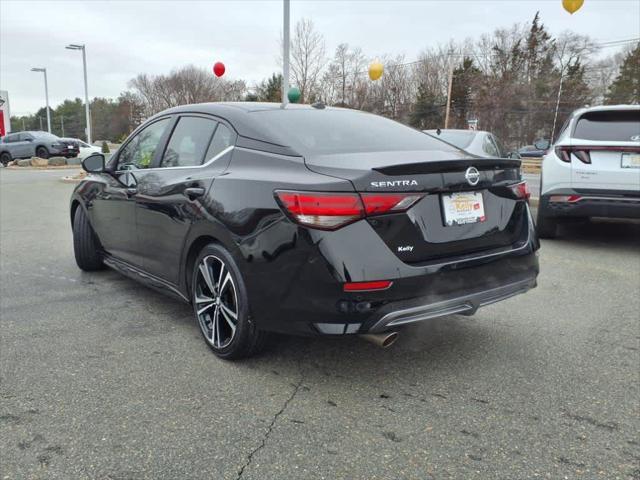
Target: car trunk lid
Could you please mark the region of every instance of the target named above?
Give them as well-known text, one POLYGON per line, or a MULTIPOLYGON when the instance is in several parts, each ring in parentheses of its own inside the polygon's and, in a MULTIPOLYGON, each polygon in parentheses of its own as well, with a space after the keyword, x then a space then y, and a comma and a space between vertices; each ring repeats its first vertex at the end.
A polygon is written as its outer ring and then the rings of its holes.
POLYGON ((520 182, 520 160, 473 158, 467 154, 447 151, 375 152, 326 155, 307 158, 306 163, 311 171, 349 180, 360 194, 410 192, 422 193, 423 197, 406 212, 367 217, 367 221, 393 252, 406 263, 417 263, 493 249, 506 248, 520 241, 525 234, 528 220, 526 202, 515 194, 512 186, 520 182))

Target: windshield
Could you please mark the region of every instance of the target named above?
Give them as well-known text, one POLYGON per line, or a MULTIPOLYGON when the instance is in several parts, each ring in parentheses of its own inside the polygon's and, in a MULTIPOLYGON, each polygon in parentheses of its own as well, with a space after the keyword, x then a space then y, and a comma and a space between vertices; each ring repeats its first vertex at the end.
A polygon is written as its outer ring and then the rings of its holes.
POLYGON ((288 145, 304 155, 317 155, 339 153, 390 151, 437 150, 455 151, 452 147, 419 131, 383 117, 353 110, 315 109, 285 110, 277 109, 251 112, 264 120, 264 125, 282 145, 288 145))
POLYGON ((475 135, 474 131, 446 131, 442 130, 439 136, 436 132, 429 132, 432 136, 450 143, 462 149, 467 148, 472 142, 475 135))

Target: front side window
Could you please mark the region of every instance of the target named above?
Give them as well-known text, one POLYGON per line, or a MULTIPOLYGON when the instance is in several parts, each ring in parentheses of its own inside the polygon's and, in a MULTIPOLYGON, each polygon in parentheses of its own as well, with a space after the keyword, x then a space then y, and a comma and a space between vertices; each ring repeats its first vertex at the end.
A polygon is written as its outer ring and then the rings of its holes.
POLYGON ((205 163, 218 155, 224 150, 230 146, 234 145, 236 138, 236 134, 224 124, 220 123, 209 146, 205 159, 205 163))
POLYGON ((145 169, 150 167, 164 132, 170 121, 169 117, 153 123, 145 128, 128 142, 121 152, 118 159, 118 170, 126 170, 145 169))
POLYGON ((217 124, 215 120, 198 117, 181 117, 173 132, 161 162, 160 167, 173 167, 196 166, 202 164, 208 147, 217 124))

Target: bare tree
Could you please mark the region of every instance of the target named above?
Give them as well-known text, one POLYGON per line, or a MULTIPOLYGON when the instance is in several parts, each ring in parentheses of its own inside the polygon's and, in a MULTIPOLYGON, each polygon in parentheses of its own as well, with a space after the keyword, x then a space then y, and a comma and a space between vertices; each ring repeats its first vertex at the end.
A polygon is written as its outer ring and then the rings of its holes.
POLYGON ((242 99, 246 91, 246 83, 240 80, 231 81, 215 77, 206 70, 191 65, 174 71, 167 75, 150 76, 145 74, 139 75, 129 82, 129 86, 138 97, 143 105, 146 116, 152 115, 167 108, 185 104, 219 101, 237 101, 242 99))
POLYGON ((302 19, 297 22, 291 43, 291 72, 293 79, 293 84, 299 88, 301 94, 300 103, 312 100, 314 96, 317 84, 326 63, 325 48, 325 43, 322 34, 316 31, 312 20, 308 19, 302 19))

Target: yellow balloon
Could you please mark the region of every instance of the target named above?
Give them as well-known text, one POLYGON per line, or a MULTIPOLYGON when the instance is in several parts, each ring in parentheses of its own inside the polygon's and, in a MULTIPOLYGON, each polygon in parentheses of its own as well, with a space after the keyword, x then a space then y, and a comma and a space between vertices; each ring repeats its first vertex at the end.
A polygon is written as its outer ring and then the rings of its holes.
POLYGON ((565 10, 572 14, 574 13, 582 7, 584 3, 584 0, 563 0, 562 3, 565 10))
POLYGON ((369 72, 369 75, 370 79, 374 81, 379 79, 383 75, 384 69, 383 64, 377 61, 374 61, 374 62, 370 64, 368 74, 369 72))

